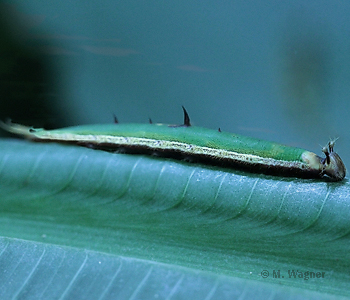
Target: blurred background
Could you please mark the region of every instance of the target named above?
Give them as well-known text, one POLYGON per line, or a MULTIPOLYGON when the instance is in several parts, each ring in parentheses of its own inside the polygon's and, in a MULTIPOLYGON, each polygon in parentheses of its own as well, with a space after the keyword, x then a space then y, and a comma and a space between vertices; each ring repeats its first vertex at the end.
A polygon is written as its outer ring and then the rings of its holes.
POLYGON ((15 122, 36 127, 55 128, 63 126, 93 123, 111 123, 115 113, 120 122, 148 122, 149 117, 155 122, 180 124, 183 119, 181 105, 185 106, 190 115, 193 125, 228 131, 305 148, 321 155, 321 148, 332 138, 340 137, 335 149, 344 159, 346 165, 350 167, 349 97, 350 63, 350 1, 267 0, 263 1, 181 1, 130 0, 126 1, 106 0, 95 1, 47 0, 0 1, 0 119, 10 118, 15 122))

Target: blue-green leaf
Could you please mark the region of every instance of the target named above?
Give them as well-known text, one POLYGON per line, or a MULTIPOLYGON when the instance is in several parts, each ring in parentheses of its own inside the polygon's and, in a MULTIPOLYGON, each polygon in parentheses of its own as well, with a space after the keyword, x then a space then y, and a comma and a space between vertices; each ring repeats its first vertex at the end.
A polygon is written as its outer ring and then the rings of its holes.
MULTIPOLYGON (((183 287, 183 295, 192 295, 190 291, 196 288, 196 279, 200 286, 206 286, 202 278, 210 277, 208 290, 198 298, 219 299, 216 287, 222 282, 238 282, 241 289, 249 283, 250 290, 257 292, 263 287, 265 297, 269 297, 273 291, 288 293, 305 293, 312 298, 320 295, 311 291, 322 292, 325 298, 328 294, 350 296, 348 289, 350 260, 349 248, 350 214, 350 195, 348 182, 332 183, 313 180, 298 180, 231 171, 163 159, 142 156, 117 154, 71 146, 5 140, 0 142, 0 236, 43 242, 35 245, 44 249, 52 244, 74 247, 89 251, 110 253, 116 261, 122 256, 154 261, 154 267, 160 275, 156 278, 167 283, 166 276, 158 270, 164 262, 181 273, 184 267, 192 269, 191 287, 183 287), (270 272, 267 278, 262 277, 262 270, 270 272), (320 278, 306 278, 312 272, 320 278)), ((137 279, 132 267, 127 275, 117 278, 133 285, 144 283, 155 293, 158 288, 148 280, 153 273, 148 268, 145 274, 137 279)), ((29 254, 27 258, 23 253, 22 260, 35 262, 29 268, 34 273, 42 267, 42 252, 29 254)), ((21 289, 17 287, 6 294, 17 295, 39 282, 28 281, 23 272, 21 289)), ((65 258, 51 262, 54 272, 64 272, 65 258)), ((67 289, 79 289, 79 281, 72 276, 68 283, 60 282, 67 289)), ((11 266, 1 263, 10 279, 21 264, 11 266)), ((182 286, 169 285, 180 295, 182 286)), ((3 245, 2 261, 9 261, 4 258, 8 248, 3 245)), ((21 247, 32 247, 22 243, 17 248, 26 253, 21 247)), ((168 288, 166 296, 170 296, 172 288, 168 288)), ((85 266, 81 261, 74 266, 85 266)), ((1 244, 6 243, 7 239, 2 239, 1 244)), ((10 238, 10 243, 17 243, 10 238)))

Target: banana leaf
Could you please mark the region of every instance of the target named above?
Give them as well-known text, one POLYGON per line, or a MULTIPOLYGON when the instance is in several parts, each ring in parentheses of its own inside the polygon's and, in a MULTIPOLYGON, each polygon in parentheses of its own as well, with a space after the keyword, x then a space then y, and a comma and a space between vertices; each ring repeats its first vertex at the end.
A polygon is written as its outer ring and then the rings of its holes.
POLYGON ((157 157, 111 153, 75 146, 37 143, 3 138, 0 142, 0 293, 1 299, 205 299, 261 299, 266 298, 337 299, 350 297, 349 285, 350 279, 350 190, 348 181, 332 182, 286 178, 223 169, 157 157))

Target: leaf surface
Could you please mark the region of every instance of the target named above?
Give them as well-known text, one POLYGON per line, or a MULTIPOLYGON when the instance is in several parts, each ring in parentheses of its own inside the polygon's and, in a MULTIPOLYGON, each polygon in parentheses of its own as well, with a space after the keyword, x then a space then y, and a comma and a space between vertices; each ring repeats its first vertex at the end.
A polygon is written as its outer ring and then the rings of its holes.
MULTIPOLYGON (((117 280, 127 281, 132 291, 143 282, 153 294, 161 288, 148 279, 157 274, 155 281, 169 284, 162 270, 179 274, 191 285, 182 286, 182 280, 176 288, 170 283, 165 293, 169 297, 172 287, 184 297, 194 291, 197 285, 203 288, 208 277, 208 287, 198 299, 225 299, 216 287, 223 282, 234 291, 245 293, 263 291, 264 297, 279 298, 280 293, 303 294, 310 298, 322 295, 348 296, 349 268, 350 195, 348 182, 333 183, 314 180, 290 179, 231 171, 182 162, 143 156, 110 153, 73 146, 32 143, 23 141, 1 140, 0 145, 0 235, 4 237, 1 242, 4 249, 0 258, 3 262, 8 248, 5 244, 17 245, 11 253, 18 256, 22 253, 21 261, 33 262, 28 269, 33 273, 46 274, 38 271, 42 266, 46 251, 53 272, 69 272, 69 267, 64 267, 71 256, 76 268, 85 268, 84 260, 92 253, 111 262, 116 259, 115 267, 102 272, 116 272, 122 259, 133 261, 127 272, 117 280), (70 255, 55 259, 55 251, 60 251, 57 245, 75 247, 69 250, 70 255), (136 276, 139 260, 147 265, 140 278, 136 276), (306 278, 307 271, 325 275, 319 278, 306 278), (23 251, 22 247, 35 247, 45 249, 37 253, 33 250, 23 251), (261 274, 263 270, 269 271, 269 277, 263 278, 261 274), (83 253, 83 262, 74 257, 83 253), (22 239, 35 242, 16 241, 22 239)), ((6 295, 18 295, 32 286, 37 286, 39 281, 24 280, 27 276, 12 277, 20 267, 25 268, 22 262, 13 267, 1 262, 7 280, 17 278, 23 285, 12 290, 6 289, 6 295)), ((69 280, 59 282, 64 288, 49 292, 71 298, 69 290, 82 288, 82 273, 73 273, 76 277, 68 275, 69 280)), ((110 295, 107 288, 96 291, 90 288, 99 295, 110 295)), ((48 290, 51 284, 43 283, 40 289, 48 290)), ((91 276, 98 280, 89 270, 84 276, 91 276)), ((130 295, 125 297, 138 299, 138 294, 130 295)), ((245 294, 236 297, 249 298, 245 294)))

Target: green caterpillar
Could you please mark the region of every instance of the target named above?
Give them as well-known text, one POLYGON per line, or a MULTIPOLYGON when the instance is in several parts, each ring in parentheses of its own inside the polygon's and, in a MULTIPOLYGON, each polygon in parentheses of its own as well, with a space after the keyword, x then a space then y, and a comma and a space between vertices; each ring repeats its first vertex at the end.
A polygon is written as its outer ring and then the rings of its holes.
POLYGON ((272 175, 305 178, 323 178, 334 181, 342 181, 346 174, 346 169, 342 160, 334 150, 334 141, 329 142, 327 146, 322 149, 326 157, 322 158, 314 153, 300 148, 291 147, 280 144, 230 133, 198 127, 191 126, 189 117, 184 107, 184 125, 150 124, 101 124, 77 126, 53 130, 35 129, 12 123, 0 123, 1 127, 10 132, 24 136, 35 141, 72 143, 93 148, 111 151, 119 150, 127 153, 146 154, 154 154, 170 158, 183 159, 224 167, 244 170, 272 175))

